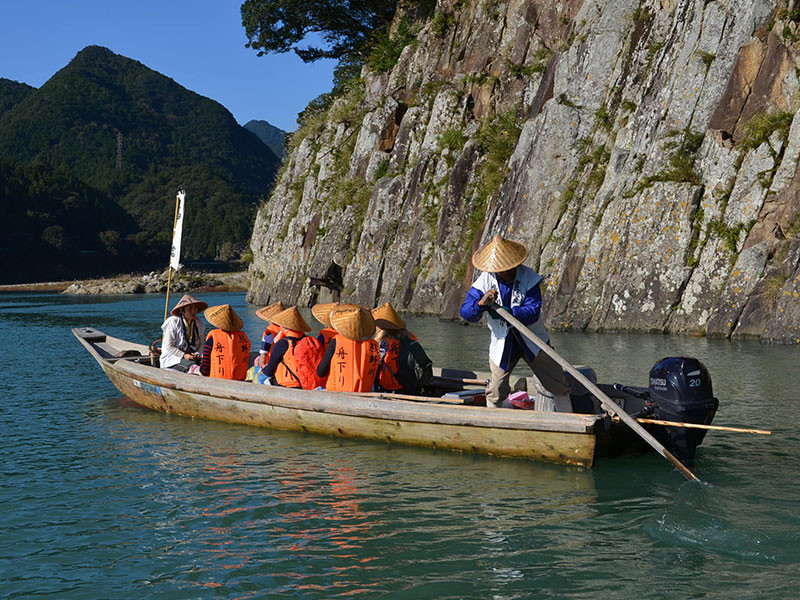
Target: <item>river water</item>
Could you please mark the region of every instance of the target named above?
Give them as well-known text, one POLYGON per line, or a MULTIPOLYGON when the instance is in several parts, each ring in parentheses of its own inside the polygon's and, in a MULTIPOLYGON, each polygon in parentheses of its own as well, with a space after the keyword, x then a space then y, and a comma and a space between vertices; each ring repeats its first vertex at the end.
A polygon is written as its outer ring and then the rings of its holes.
MULTIPOLYGON (((771 436, 711 432, 699 450, 695 471, 704 483, 689 483, 657 454, 603 461, 594 470, 274 431, 195 420, 146 411, 125 401, 69 332, 72 327, 93 326, 109 334, 148 343, 158 336, 165 298, 138 296, 79 297, 0 294, 0 333, 5 341, 0 410, 0 598, 372 598, 455 599, 584 598, 595 594, 612 598, 797 598, 800 581, 800 435, 797 428, 799 348, 670 336, 557 333, 552 337, 559 352, 574 363, 592 364, 601 381, 645 385, 650 367, 663 356, 686 354, 700 358, 709 368, 721 404, 715 423, 773 429, 771 436)), ((486 370, 488 331, 412 316, 407 320, 436 364, 486 370)), ((231 303, 245 321, 245 330, 256 343, 264 326, 242 294, 207 294, 202 298, 212 304, 231 303)))

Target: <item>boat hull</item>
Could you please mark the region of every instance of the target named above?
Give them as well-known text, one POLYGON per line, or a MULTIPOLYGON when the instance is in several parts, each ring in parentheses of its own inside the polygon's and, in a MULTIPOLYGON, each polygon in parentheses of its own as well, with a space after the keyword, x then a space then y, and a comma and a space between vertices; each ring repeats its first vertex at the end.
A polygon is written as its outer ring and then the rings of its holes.
POLYGON ((96 330, 84 328, 72 331, 94 357, 110 380, 121 393, 143 407, 181 416, 275 429, 308 432, 326 435, 558 463, 592 467, 598 454, 596 429, 601 417, 593 415, 561 414, 532 411, 489 410, 479 407, 437 403, 431 398, 421 398, 417 401, 399 398, 388 394, 360 395, 334 392, 297 390, 240 382, 213 379, 161 369, 106 355, 115 350, 141 350, 145 347, 106 336, 96 330))

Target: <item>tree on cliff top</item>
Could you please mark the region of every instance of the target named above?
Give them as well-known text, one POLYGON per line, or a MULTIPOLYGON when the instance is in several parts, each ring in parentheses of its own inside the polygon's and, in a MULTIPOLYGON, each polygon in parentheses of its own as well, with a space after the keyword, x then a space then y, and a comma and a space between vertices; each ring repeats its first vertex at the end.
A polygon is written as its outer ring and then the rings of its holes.
POLYGON ((284 53, 292 50, 305 62, 312 62, 322 58, 341 58, 355 55, 363 57, 366 49, 376 33, 387 29, 395 13, 398 0, 245 0, 241 7, 242 23, 249 41, 245 46, 258 50, 259 56, 269 53, 284 53), (326 46, 302 45, 309 34, 319 33, 326 46))

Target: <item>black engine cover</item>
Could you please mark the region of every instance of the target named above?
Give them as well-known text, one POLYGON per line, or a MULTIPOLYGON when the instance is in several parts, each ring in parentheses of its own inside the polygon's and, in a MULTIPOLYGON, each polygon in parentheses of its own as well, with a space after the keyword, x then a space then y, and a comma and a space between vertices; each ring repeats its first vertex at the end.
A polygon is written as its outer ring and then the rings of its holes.
MULTIPOLYGON (((651 369, 649 381, 649 396, 655 407, 653 414, 656 419, 702 424, 710 424, 718 407, 718 400, 714 397, 710 375, 701 361, 690 357, 669 357, 661 360, 651 369)), ((696 448, 702 443, 706 430, 677 427, 656 427, 652 433, 687 467, 693 466, 696 448)))

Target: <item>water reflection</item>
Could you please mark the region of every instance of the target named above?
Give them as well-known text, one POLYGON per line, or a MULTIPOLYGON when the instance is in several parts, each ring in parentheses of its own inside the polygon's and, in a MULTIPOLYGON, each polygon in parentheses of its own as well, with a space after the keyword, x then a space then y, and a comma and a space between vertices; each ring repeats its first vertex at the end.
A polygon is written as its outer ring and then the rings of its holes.
MULTIPOLYGON (((162 532, 194 531, 195 542, 222 574, 214 584, 244 577, 258 564, 263 566, 267 555, 275 590, 314 590, 331 597, 346 589, 349 593, 373 593, 389 585, 384 576, 402 563, 419 570, 418 557, 441 554, 444 562, 424 565, 431 572, 475 559, 502 562, 509 553, 548 553, 591 542, 582 523, 596 514, 597 494, 592 470, 343 440, 182 419, 163 415, 154 424, 149 413, 121 408, 106 424, 130 439, 130 449, 137 449, 132 440, 147 440, 160 466, 153 479, 173 482, 158 498, 158 503, 181 506, 156 528, 162 532), (296 568, 311 561, 318 566, 314 572, 296 568), (117 428, 117 420, 128 427, 117 428)), ((501 570, 496 572, 500 580, 525 576, 501 570)), ((136 452, 128 460, 141 461, 147 457, 136 452)))

